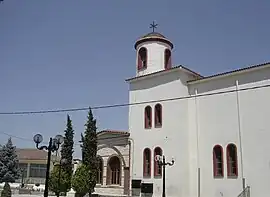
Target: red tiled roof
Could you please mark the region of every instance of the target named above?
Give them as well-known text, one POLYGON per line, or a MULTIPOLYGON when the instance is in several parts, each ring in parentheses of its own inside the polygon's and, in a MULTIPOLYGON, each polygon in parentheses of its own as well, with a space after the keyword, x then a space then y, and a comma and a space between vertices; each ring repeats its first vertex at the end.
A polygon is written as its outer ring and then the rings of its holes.
POLYGON ((263 67, 269 65, 270 65, 270 62, 268 62, 264 63, 255 65, 253 65, 246 67, 234 70, 221 73, 216 74, 201 78, 193 80, 187 81, 190 82, 197 82, 202 81, 207 79, 211 79, 216 77, 229 75, 235 73, 241 72, 254 69, 263 67))
POLYGON ((47 160, 47 154, 48 154, 47 152, 43 150, 33 149, 18 149, 16 150, 18 157, 18 159, 21 160, 47 160))
POLYGON ((125 131, 114 130, 106 129, 107 130, 103 130, 97 133, 97 135, 100 135, 106 133, 116 134, 120 134, 128 136, 130 135, 130 133, 125 131))

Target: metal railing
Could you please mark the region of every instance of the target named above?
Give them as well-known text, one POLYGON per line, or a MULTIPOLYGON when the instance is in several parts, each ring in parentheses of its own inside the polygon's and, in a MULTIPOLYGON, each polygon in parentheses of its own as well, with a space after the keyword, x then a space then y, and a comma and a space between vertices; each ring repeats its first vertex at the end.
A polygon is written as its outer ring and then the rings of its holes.
POLYGON ((250 186, 248 186, 237 196, 240 197, 250 197, 250 186))

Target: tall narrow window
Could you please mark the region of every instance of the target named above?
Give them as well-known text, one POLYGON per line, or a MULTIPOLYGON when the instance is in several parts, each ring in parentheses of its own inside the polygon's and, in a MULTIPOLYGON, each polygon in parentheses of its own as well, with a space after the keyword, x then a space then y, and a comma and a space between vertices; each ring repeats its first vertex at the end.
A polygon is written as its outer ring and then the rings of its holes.
POLYGON ((238 175, 238 168, 237 149, 235 145, 233 144, 229 144, 227 147, 226 151, 227 157, 227 176, 230 177, 237 177, 238 175))
POLYGON ((171 60, 171 51, 168 49, 166 49, 164 55, 164 60, 165 58, 164 65, 165 70, 166 69, 170 69, 172 67, 171 63, 172 65, 171 60))
POLYGON ((143 47, 139 49, 138 56, 138 70, 144 69, 147 68, 147 49, 144 47, 143 47))
POLYGON ((119 158, 116 156, 114 156, 110 158, 107 166, 107 184, 110 185, 120 185, 121 181, 121 164, 119 158))
POLYGON ((143 156, 143 176, 146 177, 150 177, 151 175, 151 150, 149 148, 145 148, 147 149, 144 149, 143 156))
POLYGON ((145 109, 145 128, 148 129, 152 127, 152 108, 149 106, 148 105, 145 109))
POLYGON ((161 104, 156 104, 155 107, 155 127, 161 127, 162 125, 162 108, 161 104))
POLYGON ((154 176, 157 177, 161 177, 162 175, 162 166, 158 164, 158 163, 155 159, 156 156, 158 155, 162 156, 162 149, 160 147, 156 147, 154 150, 154 176))
POLYGON ((213 173, 215 178, 220 178, 224 177, 224 169, 223 165, 224 167, 223 160, 223 150, 221 146, 220 145, 216 145, 213 149, 213 173))
POLYGON ((103 161, 101 157, 98 157, 98 163, 97 178, 96 176, 97 180, 96 179, 97 183, 96 181, 97 184, 102 184, 103 182, 103 161))

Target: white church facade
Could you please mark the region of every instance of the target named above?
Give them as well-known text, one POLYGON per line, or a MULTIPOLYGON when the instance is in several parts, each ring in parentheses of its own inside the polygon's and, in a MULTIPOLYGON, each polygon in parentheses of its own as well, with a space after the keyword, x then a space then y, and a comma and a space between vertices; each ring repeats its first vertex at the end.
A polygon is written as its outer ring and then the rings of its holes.
POLYGON ((249 191, 251 196, 262 197, 270 195, 270 155, 267 154, 270 149, 270 123, 268 119, 270 111, 270 62, 212 76, 205 77, 183 66, 172 66, 173 44, 166 37, 156 32, 152 32, 142 37, 135 43, 136 55, 136 77, 127 80, 130 86, 129 95, 129 102, 138 104, 129 106, 129 133, 132 140, 131 149, 132 150, 130 168, 131 190, 134 196, 139 195, 162 196, 162 170, 155 160, 155 155, 165 155, 167 161, 175 160, 173 166, 166 166, 166 197, 236 197, 245 191, 249 191))

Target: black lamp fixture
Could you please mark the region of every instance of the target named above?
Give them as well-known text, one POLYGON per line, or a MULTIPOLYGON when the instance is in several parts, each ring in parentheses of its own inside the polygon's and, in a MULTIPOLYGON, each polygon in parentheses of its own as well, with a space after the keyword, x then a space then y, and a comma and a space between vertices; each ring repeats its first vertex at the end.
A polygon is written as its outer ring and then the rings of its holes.
POLYGON ((175 161, 172 157, 172 159, 171 162, 166 162, 164 154, 163 156, 159 155, 157 155, 156 154, 155 159, 158 163, 158 165, 162 166, 163 170, 162 177, 163 175, 163 186, 162 197, 166 197, 165 186, 165 169, 167 165, 170 166, 174 165, 175 161))
POLYGON ((40 146, 40 142, 41 144, 43 140, 43 138, 41 134, 36 134, 33 138, 33 139, 36 144, 36 148, 39 150, 47 150, 48 152, 47 160, 46 177, 45 184, 44 197, 48 197, 48 185, 50 169, 51 157, 51 153, 58 150, 63 142, 64 141, 64 137, 61 135, 56 135, 55 138, 50 138, 49 143, 49 144, 47 147, 46 145, 40 146))

